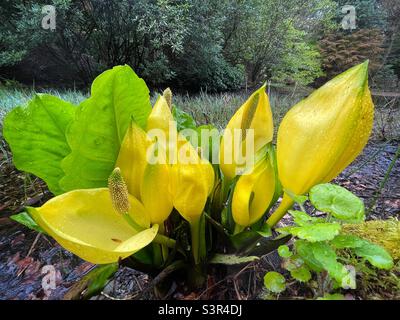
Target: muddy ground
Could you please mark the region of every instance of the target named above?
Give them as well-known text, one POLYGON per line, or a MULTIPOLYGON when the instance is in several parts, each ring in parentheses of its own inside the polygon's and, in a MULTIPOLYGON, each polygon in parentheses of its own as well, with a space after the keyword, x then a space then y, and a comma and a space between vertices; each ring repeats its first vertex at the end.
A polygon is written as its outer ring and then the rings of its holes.
MULTIPOLYGON (((8 219, 10 215, 22 211, 24 205, 38 206, 50 197, 44 185, 40 180, 15 170, 9 158, 5 157, 0 160, 0 299, 62 299, 69 290, 76 287, 77 280, 93 268, 91 264, 83 261, 61 248, 52 239, 28 229, 8 219), (49 269, 56 271, 56 289, 46 286, 46 276, 49 269), (42 289, 44 282, 46 290, 42 289)), ((335 181, 364 199, 367 210, 374 202, 375 204, 368 214, 368 219, 386 219, 392 217, 400 218, 400 158, 395 164, 388 180, 380 193, 379 188, 398 146, 398 142, 380 143, 370 142, 361 155, 335 181)), ((180 299, 211 298, 216 299, 229 297, 234 298, 256 298, 261 290, 262 278, 266 270, 273 268, 274 261, 270 262, 270 257, 235 270, 233 274, 224 279, 208 278, 207 288, 200 292, 188 294, 170 291, 169 297, 180 299), (245 287, 236 281, 242 274, 246 274, 245 287)), ((147 299, 154 296, 144 289, 150 284, 151 279, 145 274, 125 268, 119 270, 116 277, 107 286, 101 295, 94 297, 94 299, 147 299)))

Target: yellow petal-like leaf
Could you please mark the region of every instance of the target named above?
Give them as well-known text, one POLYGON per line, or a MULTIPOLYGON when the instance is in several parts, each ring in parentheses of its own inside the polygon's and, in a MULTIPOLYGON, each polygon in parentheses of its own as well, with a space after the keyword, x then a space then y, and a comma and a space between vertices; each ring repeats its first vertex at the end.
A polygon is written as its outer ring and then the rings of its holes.
POLYGON ((273 134, 273 125, 272 114, 267 94, 265 92, 265 85, 252 94, 248 100, 239 108, 230 120, 225 130, 220 146, 220 166, 223 173, 228 179, 232 179, 237 175, 238 159, 236 155, 241 154, 245 156, 249 147, 246 142, 246 129, 254 130, 254 145, 253 154, 257 153, 260 149, 272 140, 273 134), (235 130, 241 130, 236 133, 242 132, 242 141, 235 141, 235 130))
MULTIPOLYGON (((41 208, 28 208, 29 213, 38 224, 63 247, 85 260, 97 264, 112 263, 129 256, 143 248, 153 241, 158 231, 158 224, 141 232, 135 231, 124 219, 122 215, 117 213, 112 206, 110 194, 107 188, 75 190, 56 197, 48 201, 41 208)), ((137 207, 133 203, 132 208, 137 207)))
POLYGON ((209 195, 214 185, 214 171, 210 163, 206 160, 201 158, 191 144, 187 142, 180 144, 178 152, 178 162, 172 166, 171 192, 173 196, 173 202, 174 206, 185 219, 190 222, 197 221, 203 211, 209 195))
POLYGON ((170 192, 170 167, 166 162, 165 151, 162 145, 157 144, 153 147, 157 149, 157 161, 150 161, 146 167, 141 187, 141 200, 146 210, 149 214, 151 218, 151 222, 161 224, 167 219, 173 208, 172 198, 170 192))
POLYGON ((284 188, 300 195, 305 193, 316 184, 329 181, 335 177, 357 157, 366 144, 372 128, 374 108, 368 86, 368 63, 366 62, 350 69, 330 81, 293 107, 285 116, 279 128, 277 143, 277 155, 279 176, 284 188))
POLYGON ((232 201, 232 214, 235 222, 242 226, 248 226, 258 221, 266 211, 270 204, 275 191, 275 179, 274 172, 268 157, 266 157, 259 162, 246 174, 240 176, 235 186, 232 201))
POLYGON ((145 168, 147 164, 146 152, 151 143, 147 136, 145 131, 138 126, 133 120, 126 133, 121 146, 116 164, 120 169, 125 182, 127 185, 129 193, 138 199, 140 199, 140 188, 145 168))
POLYGON ((157 100, 148 118, 147 123, 147 131, 154 129, 159 129, 165 133, 167 140, 169 136, 169 127, 171 123, 174 119, 170 108, 168 102, 164 96, 160 96, 157 100))

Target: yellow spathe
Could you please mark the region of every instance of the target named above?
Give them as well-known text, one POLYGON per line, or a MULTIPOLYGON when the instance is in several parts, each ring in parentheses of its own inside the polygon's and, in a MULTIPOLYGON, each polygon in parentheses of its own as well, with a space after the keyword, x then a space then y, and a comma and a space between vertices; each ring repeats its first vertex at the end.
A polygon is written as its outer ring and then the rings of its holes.
POLYGON ((179 145, 178 156, 177 155, 178 160, 176 164, 172 165, 171 186, 171 191, 173 198, 173 205, 184 218, 191 223, 197 221, 204 209, 207 199, 213 188, 214 184, 214 170, 211 164, 206 160, 200 157, 192 145, 187 141, 179 145))
POLYGON ((366 62, 350 69, 333 79, 317 90, 311 95, 293 107, 285 116, 278 130, 277 145, 277 156, 279 176, 283 187, 296 194, 304 194, 314 185, 332 180, 357 157, 366 144, 372 128, 374 108, 368 86, 368 63, 366 62))
POLYGON ((261 161, 254 166, 247 174, 240 176, 235 186, 232 201, 232 213, 235 223, 241 226, 246 227, 255 223, 260 219, 269 207, 275 191, 275 178, 274 171, 268 157, 264 157, 261 161))
POLYGON ((236 155, 240 154, 245 155, 247 148, 245 137, 246 135, 246 129, 254 130, 254 154, 272 140, 273 134, 273 125, 272 114, 267 94, 265 92, 265 85, 252 94, 249 98, 236 112, 230 120, 224 132, 220 146, 220 168, 226 178, 232 180, 237 174, 237 169, 238 165, 236 155), (238 143, 234 143, 235 130, 241 130, 243 140, 238 143))
MULTIPOLYGON (((279 177, 283 187, 287 192, 299 195, 307 193, 314 185, 331 181, 357 157, 366 144, 373 126, 374 107, 368 85, 368 61, 353 67, 339 75, 314 92, 308 97, 297 104, 286 114, 279 127, 277 141, 277 158, 279 177)), ((285 193, 281 204, 274 214, 266 222, 271 226, 277 223, 287 210, 293 204, 293 200, 285 193)))
MULTIPOLYGON (((110 194, 108 188, 98 188, 100 189, 77 190, 69 192, 51 199, 39 208, 28 208, 29 213, 41 227, 63 247, 85 260, 97 264, 103 264, 116 262, 129 256, 151 243, 157 234, 158 224, 139 232, 135 231, 132 227, 127 224, 122 215, 116 212, 112 205, 110 194)), ((131 202, 131 210, 138 209, 138 203, 131 202)))

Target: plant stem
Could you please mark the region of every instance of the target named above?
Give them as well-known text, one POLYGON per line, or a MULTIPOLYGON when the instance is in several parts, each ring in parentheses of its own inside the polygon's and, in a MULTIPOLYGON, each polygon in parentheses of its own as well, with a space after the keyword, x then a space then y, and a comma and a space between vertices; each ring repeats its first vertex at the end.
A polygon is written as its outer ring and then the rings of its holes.
POLYGON ((200 219, 198 219, 196 220, 191 222, 190 226, 191 228, 191 233, 192 251, 195 265, 196 263, 196 266, 199 262, 199 258, 200 240, 200 219))
POLYGON ((266 222, 271 228, 277 224, 292 206, 293 206, 294 202, 290 197, 290 196, 285 193, 284 194, 282 200, 279 206, 273 214, 268 218, 266 222))
POLYGON ((205 229, 205 217, 204 212, 202 215, 194 220, 190 221, 191 232, 192 248, 193 256, 195 265, 200 264, 205 259, 207 252, 205 234, 206 230, 205 229))
POLYGON ((246 228, 238 224, 235 224, 233 235, 235 235, 241 232, 246 228))
POLYGON ((221 204, 222 202, 225 206, 227 200, 231 184, 232 181, 226 178, 227 177, 222 177, 221 184, 221 204))
POLYGON ((161 251, 161 246, 153 241, 151 244, 153 249, 152 251, 153 257, 153 262, 156 266, 160 267, 163 265, 163 261, 161 251))
MULTIPOLYGON (((175 240, 165 236, 161 234, 157 234, 153 241, 155 243, 164 245, 169 248, 175 248, 176 242, 175 240)), ((124 214, 123 216, 126 222, 137 232, 143 231, 145 229, 144 228, 138 225, 128 214, 124 214)), ((163 232, 163 228, 161 226, 160 228, 161 232, 163 232)))
POLYGON ((206 278, 205 275, 204 262, 207 252, 205 240, 205 217, 204 212, 200 217, 190 222, 191 229, 192 251, 193 255, 194 265, 189 271, 189 282, 193 288, 197 288, 201 287, 204 283, 206 278))
MULTIPOLYGON (((165 244, 161 244, 162 258, 163 256, 164 263, 168 258, 168 248, 165 244)), ((159 226, 159 235, 163 235, 165 234, 165 230, 164 225, 162 222, 159 226)))
POLYGON ((139 225, 130 217, 128 213, 124 213, 126 214, 123 214, 123 217, 128 224, 137 232, 139 232, 145 229, 139 225))
POLYGON ((205 212, 204 213, 204 214, 207 220, 214 226, 217 231, 224 235, 228 235, 228 234, 225 229, 223 225, 216 221, 209 215, 205 212))
POLYGON ((160 234, 157 234, 153 241, 158 244, 164 245, 169 248, 175 248, 176 242, 175 240, 160 234))

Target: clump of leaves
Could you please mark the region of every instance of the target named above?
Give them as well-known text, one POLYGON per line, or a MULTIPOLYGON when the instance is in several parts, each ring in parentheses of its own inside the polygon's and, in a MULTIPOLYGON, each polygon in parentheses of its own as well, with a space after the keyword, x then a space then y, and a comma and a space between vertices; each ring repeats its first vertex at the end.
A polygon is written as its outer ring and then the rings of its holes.
MULTIPOLYGON (((283 260, 282 267, 288 271, 293 279, 306 284, 316 275, 318 286, 318 293, 323 299, 338 298, 338 295, 326 295, 331 289, 356 289, 356 273, 360 271, 360 266, 389 270, 393 267, 393 259, 383 247, 364 238, 344 232, 342 228, 343 224, 360 223, 364 220, 364 206, 363 201, 344 188, 333 184, 320 184, 310 190, 309 199, 312 205, 317 209, 326 213, 325 218, 314 217, 303 211, 289 210, 295 225, 276 229, 279 233, 296 236, 291 250, 287 245, 283 245, 278 248, 278 253, 283 260), (342 258, 341 251, 345 251, 355 258, 354 265, 347 264, 350 260, 342 258)), ((302 209, 305 198, 293 200, 298 201, 302 209)), ((275 292, 272 288, 269 281, 265 283, 268 290, 275 292)))

